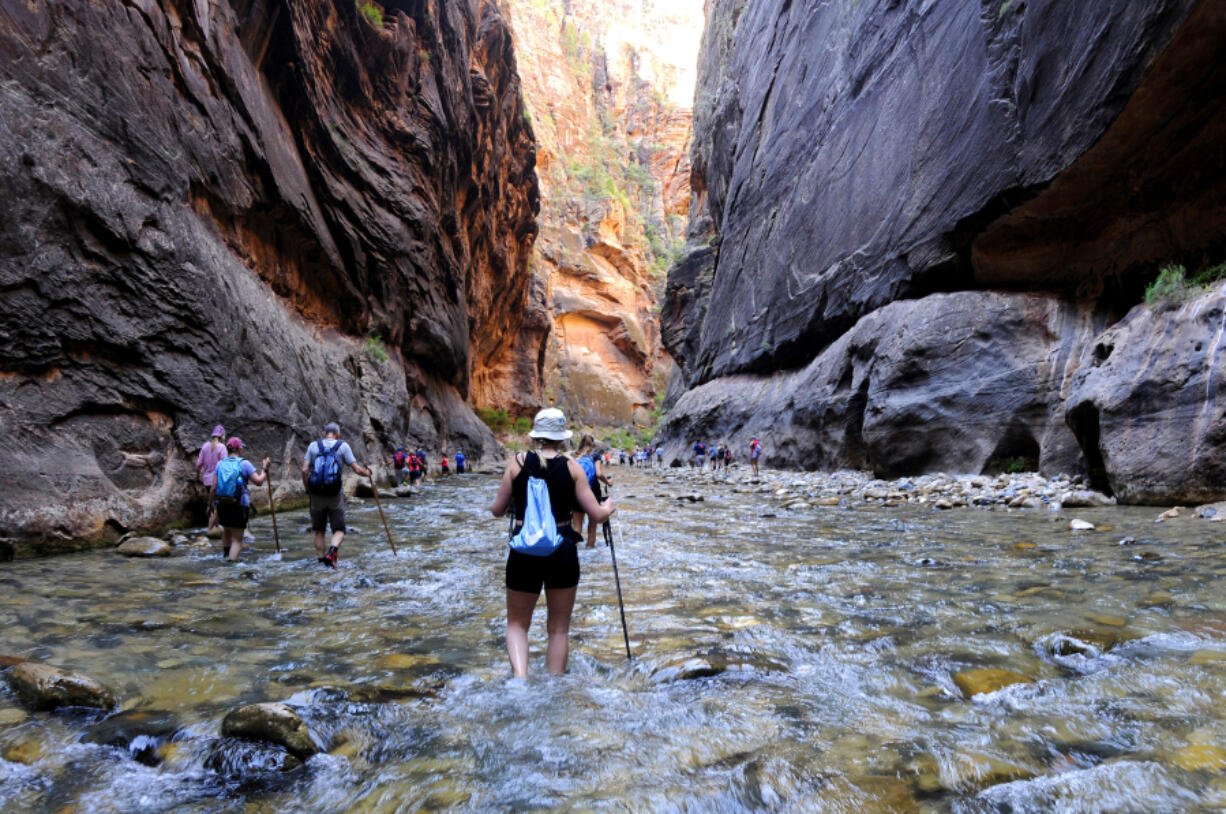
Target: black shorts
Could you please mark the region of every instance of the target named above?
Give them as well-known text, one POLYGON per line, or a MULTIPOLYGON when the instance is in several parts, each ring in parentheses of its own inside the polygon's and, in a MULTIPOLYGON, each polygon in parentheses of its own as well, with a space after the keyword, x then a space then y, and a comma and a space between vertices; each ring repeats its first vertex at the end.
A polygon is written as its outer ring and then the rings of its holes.
POLYGON ((216 504, 218 524, 223 528, 238 529, 246 529, 249 515, 249 507, 243 506, 236 502, 223 503, 219 502, 216 504))
POLYGON ((326 505, 317 509, 313 506, 310 511, 311 524, 313 532, 325 532, 329 524, 333 533, 346 531, 345 520, 345 510, 343 504, 338 506, 330 507, 326 505))
POLYGON ((543 586, 546 590, 574 588, 579 584, 580 570, 574 531, 567 529, 566 538, 556 551, 548 556, 536 556, 509 550, 506 565, 506 589, 539 595, 543 586))

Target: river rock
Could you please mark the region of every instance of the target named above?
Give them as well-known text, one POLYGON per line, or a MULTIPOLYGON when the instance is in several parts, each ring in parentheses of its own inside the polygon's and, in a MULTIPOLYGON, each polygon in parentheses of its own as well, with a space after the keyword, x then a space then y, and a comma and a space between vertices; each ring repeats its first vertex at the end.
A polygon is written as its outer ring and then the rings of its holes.
POLYGON ((1068 525, 1068 529, 1072 531, 1091 531, 1096 529, 1094 524, 1081 519, 1073 518, 1068 525))
POLYGON ((289 706, 281 703, 267 702, 240 707, 228 713, 223 720, 221 731, 223 736, 244 738, 278 744, 284 747, 298 758, 303 759, 321 751, 306 724, 289 706))
POLYGON ((1209 504, 1202 505, 1196 508, 1196 515, 1203 519, 1219 519, 1226 518, 1226 502, 1217 502, 1209 504))
POLYGON ((303 766, 300 759, 283 748, 269 744, 252 742, 236 738, 221 738, 213 744, 205 758, 204 767, 226 778, 244 779, 261 772, 288 772, 303 766))
POLYGON ((159 754, 162 746, 178 731, 178 725, 171 713, 157 710, 137 709, 123 711, 91 726, 82 738, 83 742, 112 746, 125 750, 137 761, 152 766, 160 762, 159 754))
POLYGON ((1083 508, 1116 505, 1116 499, 1092 490, 1074 490, 1061 495, 1060 502, 1064 507, 1073 508, 1083 508))
POLYGON ((93 679, 83 675, 69 672, 43 663, 26 662, 15 666, 8 672, 8 679, 11 686, 21 700, 35 709, 50 710, 62 707, 88 707, 108 710, 115 707, 115 699, 111 692, 93 679))
POLYGON ((0 751, 0 758, 10 762, 28 765, 35 763, 41 758, 44 752, 44 748, 41 742, 32 738, 26 738, 10 743, 0 751))
POLYGON ((170 556, 172 552, 170 544, 163 540, 151 537, 136 537, 126 540, 115 548, 116 552, 127 557, 163 557, 170 556))
POLYGON ((28 715, 24 710, 17 708, 2 708, 0 711, 0 725, 9 725, 19 723, 27 719, 28 715))
POLYGON ((980 668, 957 673, 954 677, 954 683, 962 692, 965 698, 970 698, 974 695, 993 692, 1008 686, 1021 683, 1033 683, 1033 679, 1028 676, 1011 670, 995 668, 980 668))

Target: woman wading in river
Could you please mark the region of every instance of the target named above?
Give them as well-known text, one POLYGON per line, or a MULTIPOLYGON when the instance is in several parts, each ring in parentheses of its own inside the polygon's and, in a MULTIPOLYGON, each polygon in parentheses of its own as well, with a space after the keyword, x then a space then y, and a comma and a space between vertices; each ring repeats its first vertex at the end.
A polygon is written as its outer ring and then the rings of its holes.
POLYGON ((514 675, 521 678, 528 673, 528 633, 534 609, 543 585, 546 594, 548 640, 546 658, 547 669, 552 674, 564 674, 567 665, 569 627, 580 574, 576 544, 582 537, 571 525, 572 508, 579 507, 596 523, 606 521, 615 509, 611 498, 602 504, 597 502, 581 466, 560 453, 564 442, 572 437, 562 411, 551 407, 537 413, 530 436, 540 442, 538 451, 517 454, 507 465, 497 496, 489 509, 495 517, 502 517, 510 507, 514 509, 517 530, 522 526, 528 499, 528 476, 541 477, 547 484, 551 512, 564 541, 548 556, 536 556, 511 549, 506 563, 507 649, 514 675))

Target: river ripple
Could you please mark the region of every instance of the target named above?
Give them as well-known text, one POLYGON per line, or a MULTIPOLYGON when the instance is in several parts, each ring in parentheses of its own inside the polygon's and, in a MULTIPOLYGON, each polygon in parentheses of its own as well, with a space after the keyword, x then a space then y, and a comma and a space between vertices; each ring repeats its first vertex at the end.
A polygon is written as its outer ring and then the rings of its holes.
POLYGON ((0 807, 5 810, 160 811, 652 810, 657 811, 1183 811, 1226 806, 1226 588, 1223 526, 1190 517, 1155 525, 1157 510, 1120 507, 1067 511, 929 510, 914 506, 772 509, 725 483, 706 484, 704 503, 677 502, 673 485, 615 468, 618 478, 617 550, 635 659, 626 663, 607 548, 581 551, 584 573, 575 614, 570 675, 543 677, 543 611, 532 630, 534 678, 511 681, 503 648, 504 525, 484 514, 497 483, 492 476, 453 478, 410 500, 384 500, 401 555, 393 558, 372 503, 354 508, 339 571, 316 565, 303 510, 278 515, 287 555, 276 562, 265 516, 252 525, 259 542, 232 568, 206 547, 180 547, 169 560, 126 560, 106 550, 0 567, 0 653, 37 658, 91 675, 115 691, 126 708, 167 711, 180 729, 150 767, 119 748, 82 742, 98 721, 86 713, 23 713, 8 688, 0 688, 0 753, 23 760, 0 760, 0 807), (288 774, 232 771, 215 753, 221 717, 236 705, 268 699, 295 704, 329 751, 288 774), (977 668, 1008 668, 1035 680, 966 700, 953 676, 977 668), (1086 534, 1066 530, 1073 515, 1111 529, 1086 534))

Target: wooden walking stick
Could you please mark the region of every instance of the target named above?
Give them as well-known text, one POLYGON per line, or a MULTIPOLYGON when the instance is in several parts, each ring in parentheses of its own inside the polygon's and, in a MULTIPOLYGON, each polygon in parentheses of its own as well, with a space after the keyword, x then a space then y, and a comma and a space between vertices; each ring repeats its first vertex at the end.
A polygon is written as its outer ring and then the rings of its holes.
MULTIPOLYGON (((271 479, 271 474, 267 473, 266 485, 268 490, 269 506, 271 516, 274 529, 274 537, 276 553, 279 557, 281 554, 281 548, 279 544, 279 532, 275 513, 275 509, 271 479)), ((270 457, 267 452, 264 457, 268 458, 270 457)))
POLYGON ((393 551, 394 556, 398 556, 381 504, 379 498, 377 486, 372 472, 370 480, 375 501, 382 520, 389 543, 393 551))

